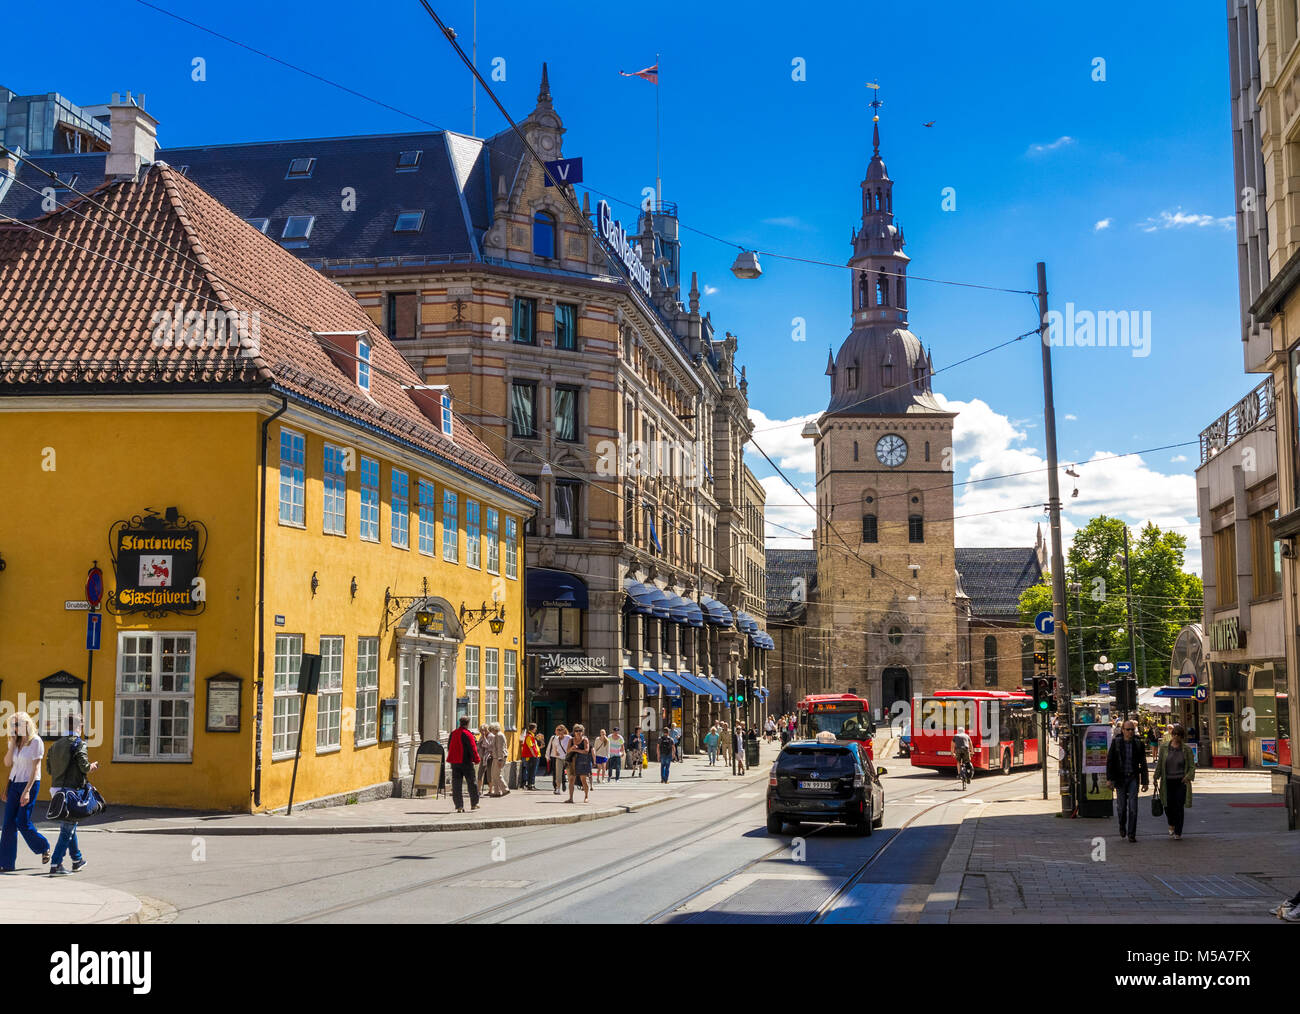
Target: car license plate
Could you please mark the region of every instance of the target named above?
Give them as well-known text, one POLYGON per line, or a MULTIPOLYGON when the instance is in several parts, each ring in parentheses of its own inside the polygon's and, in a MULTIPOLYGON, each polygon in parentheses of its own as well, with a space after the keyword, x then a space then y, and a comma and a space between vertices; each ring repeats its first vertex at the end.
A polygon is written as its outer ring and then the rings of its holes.
POLYGON ((799 786, 800 790, 829 791, 832 789, 832 783, 829 781, 800 781, 799 786))

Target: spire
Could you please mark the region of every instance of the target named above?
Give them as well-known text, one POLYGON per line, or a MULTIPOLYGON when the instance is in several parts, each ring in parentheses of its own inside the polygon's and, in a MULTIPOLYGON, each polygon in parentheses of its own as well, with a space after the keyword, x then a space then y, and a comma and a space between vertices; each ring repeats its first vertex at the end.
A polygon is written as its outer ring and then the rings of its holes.
POLYGON ((879 135, 879 109, 883 106, 883 102, 879 99, 879 90, 880 86, 877 82, 867 83, 867 87, 873 90, 873 100, 869 103, 873 110, 873 141, 874 155, 878 157, 880 144, 879 135))
POLYGON ((538 104, 550 103, 551 99, 547 63, 543 61, 542 74, 538 97, 538 104))
POLYGON ((700 294, 698 286, 698 275, 697 271, 692 271, 691 276, 691 286, 689 292, 689 308, 691 313, 697 314, 699 310, 699 298, 700 294))
POLYGON ((834 352, 832 348, 828 348, 828 362, 825 375, 830 376, 834 376, 835 369, 834 352))

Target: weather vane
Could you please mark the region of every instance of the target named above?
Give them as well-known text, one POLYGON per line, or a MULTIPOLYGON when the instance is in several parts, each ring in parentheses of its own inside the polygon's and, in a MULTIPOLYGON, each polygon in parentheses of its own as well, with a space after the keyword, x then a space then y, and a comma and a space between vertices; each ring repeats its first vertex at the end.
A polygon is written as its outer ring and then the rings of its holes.
POLYGON ((873 99, 869 104, 875 111, 873 118, 873 122, 879 122, 879 117, 878 112, 880 107, 883 106, 883 101, 879 97, 879 93, 880 85, 876 82, 870 82, 865 85, 874 91, 873 99))

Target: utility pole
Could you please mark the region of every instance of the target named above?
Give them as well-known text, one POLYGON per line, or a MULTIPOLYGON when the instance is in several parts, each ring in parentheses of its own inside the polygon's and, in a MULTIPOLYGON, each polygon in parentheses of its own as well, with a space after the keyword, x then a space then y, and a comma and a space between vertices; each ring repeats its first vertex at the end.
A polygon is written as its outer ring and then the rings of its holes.
MULTIPOLYGON (((1063 814, 1070 817, 1074 810, 1073 755, 1073 736, 1070 722, 1071 708, 1067 614, 1066 610, 1064 561, 1060 518, 1061 508, 1059 485, 1050 338, 1048 319, 1048 296, 1045 262, 1037 262, 1038 302, 1040 313, 1040 333, 1044 394, 1045 437, 1048 476, 1054 627, 1055 656, 1058 667, 1058 686, 1064 685, 1066 691, 1058 697, 1061 793, 1063 814)), ((1042 761, 1046 770, 1047 759, 1044 754, 1042 761)))
MULTIPOLYGON (((1124 527, 1124 561, 1126 588, 1126 616, 1128 631, 1130 667, 1133 671, 1134 685, 1136 685, 1137 663, 1131 577, 1129 550, 1129 539, 1127 523, 1124 527)), ((1129 718, 1129 713, 1126 708, 1123 714, 1124 719, 1129 718)))

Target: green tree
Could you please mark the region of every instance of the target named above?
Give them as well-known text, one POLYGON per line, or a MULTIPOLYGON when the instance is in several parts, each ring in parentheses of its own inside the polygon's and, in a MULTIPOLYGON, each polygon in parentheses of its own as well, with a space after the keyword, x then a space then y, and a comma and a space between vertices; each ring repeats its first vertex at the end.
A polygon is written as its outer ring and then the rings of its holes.
MULTIPOLYGON (((1123 553, 1124 521, 1102 515, 1094 518, 1076 532, 1067 553, 1067 582, 1081 585, 1080 595, 1066 593, 1072 685, 1076 694, 1080 691, 1079 661, 1081 639, 1083 651, 1083 676, 1088 693, 1096 692, 1099 682, 1092 668, 1103 653, 1113 662, 1130 661, 1142 687, 1167 684, 1173 645, 1179 629, 1202 616, 1202 579, 1184 571, 1186 536, 1147 523, 1135 537, 1130 531, 1129 550, 1137 658, 1130 658, 1123 553)), ((1052 609, 1051 576, 1045 573, 1043 582, 1025 590, 1020 599, 1021 618, 1030 623, 1038 612, 1052 609)))

